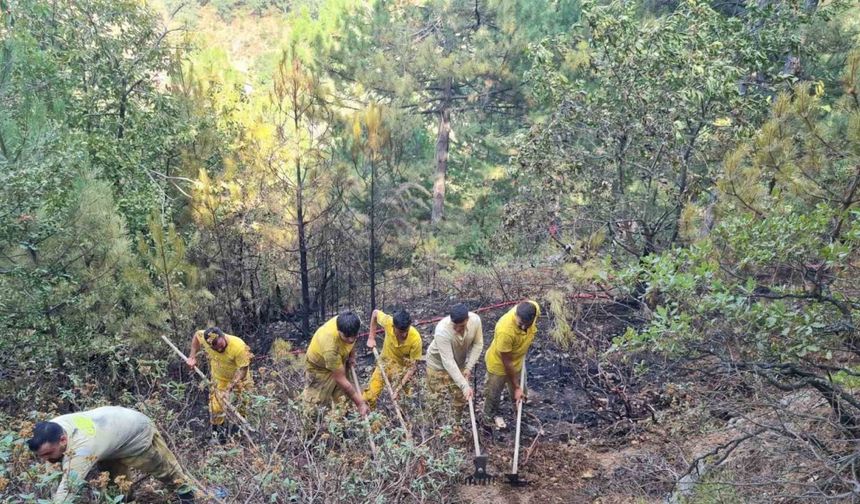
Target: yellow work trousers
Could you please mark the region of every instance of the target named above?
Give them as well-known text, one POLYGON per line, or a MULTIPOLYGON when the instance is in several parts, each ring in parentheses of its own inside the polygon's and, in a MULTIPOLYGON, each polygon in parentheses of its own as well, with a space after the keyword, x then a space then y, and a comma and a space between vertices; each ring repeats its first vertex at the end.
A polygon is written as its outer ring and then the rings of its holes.
MULTIPOLYGON (((377 400, 385 388, 385 383, 379 365, 374 370, 367 388, 363 392, 363 397, 371 408, 375 408, 377 400)), ((392 388, 396 390, 406 373, 410 368, 391 363, 383 363, 385 367, 385 371, 392 388)), ((407 395, 411 395, 411 388, 407 383, 401 392, 407 395)))
POLYGON ((308 406, 314 408, 322 408, 334 405, 342 401, 347 397, 345 392, 339 387, 334 379, 332 371, 324 371, 307 368, 305 374, 305 387, 302 396, 303 402, 308 406))
MULTIPOLYGON (((217 396, 215 390, 224 396, 229 396, 227 390, 231 381, 217 380, 214 383, 215 388, 210 388, 209 401, 210 421, 212 425, 223 425, 227 416, 222 405, 217 396)), ((236 385, 233 389, 233 398, 227 397, 231 404, 237 411, 241 415, 246 418, 250 400, 249 391, 253 384, 250 377, 243 382, 236 385)))

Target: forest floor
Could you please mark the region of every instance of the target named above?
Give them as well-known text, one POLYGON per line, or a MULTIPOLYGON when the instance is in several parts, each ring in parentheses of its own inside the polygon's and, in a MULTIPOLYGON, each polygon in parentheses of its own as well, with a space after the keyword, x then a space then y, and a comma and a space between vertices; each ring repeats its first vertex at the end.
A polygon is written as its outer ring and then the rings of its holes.
MULTIPOLYGON (((653 425, 654 415, 639 415, 641 419, 625 418, 617 413, 610 400, 594 393, 592 379, 598 371, 596 359, 574 354, 579 350, 559 347, 548 335, 548 317, 542 317, 538 335, 527 359, 529 399, 524 409, 519 472, 530 483, 524 487, 513 487, 507 483, 506 473, 510 473, 514 441, 515 411, 509 397, 504 398, 501 413, 507 424, 505 429, 481 430, 482 449, 489 455, 489 473, 497 477, 493 483, 479 486, 459 485, 455 501, 479 503, 595 503, 662 502, 672 490, 673 479, 669 473, 641 474, 651 457, 668 449, 666 431, 670 427, 653 425), (577 365, 593 369, 575 369, 577 365)), ((631 310, 623 305, 597 302, 590 305, 579 329, 602 341, 597 346, 606 348, 614 336, 621 334, 628 323, 623 317, 631 310)), ((640 398, 639 406, 658 395, 662 386, 654 376, 625 382, 624 394, 640 398)), ((494 322, 510 307, 504 307, 481 313, 484 323, 485 349, 492 342, 494 322)), ((482 403, 484 368, 483 357, 475 372, 476 408, 482 403)), ((359 352, 359 367, 367 377, 373 368, 372 355, 359 352)), ((473 452, 471 437, 466 417, 460 443, 467 454, 473 452)), ((419 327, 426 346, 432 338, 434 323, 419 327)), ((413 312, 416 319, 430 319, 434 315, 428 305, 413 312)), ((471 456, 463 464, 463 475, 471 474, 473 467, 471 456)), ((386 408, 387 398, 382 398, 379 406, 386 408)), ((301 341, 293 344, 301 348, 301 341)))
MULTIPOLYGON (((463 502, 486 503, 612 503, 647 502, 626 493, 623 485, 617 485, 616 477, 624 474, 627 460, 635 459, 638 451, 648 452, 660 446, 664 441, 626 428, 619 434, 617 427, 601 421, 601 406, 594 404, 569 368, 570 356, 545 338, 535 345, 527 363, 529 398, 523 412, 519 473, 529 484, 524 487, 514 487, 507 483, 506 473, 511 473, 516 417, 512 402, 506 397, 501 413, 507 424, 506 429, 482 432, 483 446, 489 457, 489 472, 496 476, 495 483, 485 486, 460 486, 459 495, 463 502)), ((472 468, 470 460, 466 471, 472 468)))
MULTIPOLYGON (((670 500, 678 482, 699 458, 725 447, 768 420, 772 412, 765 404, 755 410, 732 407, 732 395, 746 394, 739 384, 710 382, 702 370, 708 363, 698 361, 693 369, 671 368, 645 355, 631 355, 629 361, 618 362, 604 353, 627 326, 639 323, 639 312, 613 301, 593 301, 583 305, 572 325, 580 338, 574 345, 560 345, 551 337, 550 316, 540 318, 538 335, 527 359, 529 397, 523 413, 519 474, 530 483, 523 487, 512 487, 504 476, 511 471, 516 416, 511 399, 504 396, 500 414, 508 425, 503 429, 480 428, 481 449, 488 455, 488 471, 496 480, 486 485, 455 484, 444 501, 458 503, 547 504, 551 503, 636 504, 675 502, 739 502, 728 484, 719 482, 709 485, 706 500, 670 500)), ((775 459, 762 458, 762 439, 733 451, 730 471, 769 472, 775 459)), ((459 468, 463 477, 473 474, 472 440, 467 415, 448 442, 463 455, 459 468)), ((780 401, 797 411, 826 411, 827 406, 807 393, 786 394, 780 401)), ((269 326, 269 337, 288 340, 298 353, 307 343, 290 336, 296 332, 284 322, 269 326)), ((485 348, 492 342, 494 321, 510 308, 500 306, 483 312, 485 348)), ((431 307, 445 305, 445 299, 416 304, 412 316, 425 322, 438 316, 431 307)), ((358 353, 359 378, 366 383, 375 364, 362 343, 358 353)), ((476 409, 479 414, 483 399, 484 364, 482 358, 475 372, 476 409)), ((421 393, 399 402, 407 417, 422 408, 421 393)), ((289 371, 297 394, 302 380, 299 357, 289 371)), ((434 322, 419 326, 426 347, 432 339, 434 322)), ((395 419, 388 397, 382 396, 378 405, 385 416, 395 419)), ((205 417, 205 402, 195 399, 196 416, 205 417)), ((261 351, 255 367, 267 366, 269 356, 261 351)), ((474 307, 499 305, 490 299, 472 303, 474 307)), ((762 496, 766 502, 795 502, 782 498, 762 496)), ((146 484, 142 496, 158 487, 146 484)), ((422 439, 435 434, 421 430, 422 439)), ((138 502, 160 502, 146 497, 138 502)))
MULTIPOLYGON (((574 344, 561 346, 552 339, 549 309, 539 321, 539 332, 527 359, 527 384, 529 396, 523 414, 519 474, 530 483, 523 487, 510 487, 504 474, 511 472, 516 414, 509 397, 504 397, 500 414, 508 425, 503 429, 480 429, 481 448, 489 457, 489 473, 497 477, 491 484, 478 486, 456 485, 446 501, 469 503, 664 503, 678 479, 688 469, 691 460, 735 435, 726 419, 716 419, 707 407, 697 404, 697 391, 707 391, 709 384, 683 376, 634 371, 632 363, 614 363, 600 356, 628 326, 638 324, 639 313, 622 304, 610 301, 591 301, 580 306, 572 325, 579 338, 574 344)), ((281 322, 271 325, 253 342, 257 353, 253 368, 261 368, 274 364, 268 352, 274 339, 288 340, 297 353, 308 344, 292 336, 297 333, 290 323, 281 322)), ((485 349, 492 343, 494 323, 509 307, 487 299, 474 299, 469 305, 474 308, 495 306, 482 312, 485 349)), ((473 473, 472 440, 467 415, 452 442, 464 455, 461 465, 462 476, 473 473)), ((426 299, 409 305, 416 321, 431 321, 438 317, 438 307, 450 304, 448 299, 426 299)), ((181 415, 205 419, 205 393, 196 391, 181 415)), ((360 379, 366 383, 374 366, 373 357, 360 342, 358 357, 360 379)), ((158 485, 148 480, 138 490, 138 503, 159 503, 158 485)), ((483 400, 484 364, 482 358, 475 370, 476 409, 479 414, 483 400)), ((289 379, 296 394, 301 390, 300 357, 289 369, 289 379)), ((435 321, 418 326, 426 347, 430 342, 435 321)), ((400 401, 406 415, 422 407, 420 394, 410 402, 400 401)), ((378 405, 388 417, 395 418, 387 397, 381 397, 378 405)), ((259 389, 264 389, 264 373, 259 369, 259 389)), ((636 356, 637 363, 649 356, 636 356)))

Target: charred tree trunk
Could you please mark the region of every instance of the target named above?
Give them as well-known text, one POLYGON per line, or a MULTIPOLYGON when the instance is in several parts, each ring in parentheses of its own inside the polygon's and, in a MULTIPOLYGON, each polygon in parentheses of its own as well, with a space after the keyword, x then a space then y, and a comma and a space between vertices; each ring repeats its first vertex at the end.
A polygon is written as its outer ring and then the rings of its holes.
POLYGON ((376 308, 376 220, 376 164, 371 160, 370 167, 370 233, 369 256, 370 303, 370 313, 376 308))
POLYGON ((302 301, 301 312, 301 322, 303 335, 307 338, 310 334, 310 323, 309 319, 310 297, 308 266, 308 256, 303 206, 303 186, 301 178, 301 159, 296 159, 296 186, 295 190, 297 227, 299 256, 300 263, 299 265, 302 301))
POLYGON ((332 286, 333 291, 332 294, 332 311, 337 312, 339 308, 340 302, 340 296, 339 285, 340 279, 338 265, 336 258, 333 262, 334 276, 334 280, 332 286))
POLYGON ((445 84, 445 94, 439 112, 439 122, 435 154, 435 163, 436 167, 435 178, 433 188, 433 201, 431 217, 431 224, 438 225, 444 215, 444 204, 446 177, 449 151, 450 137, 450 112, 452 89, 452 79, 448 78, 445 84))
POLYGON ((322 282, 319 288, 319 300, 318 304, 319 314, 319 321, 325 321, 327 296, 326 298, 327 282, 329 275, 329 269, 328 253, 326 249, 323 249, 320 267, 322 282))
MULTIPOLYGON (((231 328, 236 328, 239 324, 238 318, 234 310, 233 303, 235 299, 229 274, 232 269, 229 264, 221 232, 222 228, 221 224, 214 209, 209 207, 213 220, 215 241, 218 249, 218 254, 221 272, 222 289, 226 295, 225 304, 226 311, 228 314, 231 328)), ((218 320, 218 317, 213 316, 213 320, 218 320)))
MULTIPOLYGON (((297 156, 295 160, 295 187, 296 209, 296 222, 298 241, 300 282, 301 286, 301 324, 303 337, 310 338, 310 313, 311 305, 308 263, 308 249, 306 231, 306 224, 304 212, 304 181, 302 166, 302 156, 297 156)), ((304 113, 300 105, 301 101, 299 95, 300 89, 296 82, 292 82, 290 86, 293 125, 295 131, 299 131, 301 127, 301 120, 304 113)), ((298 71, 298 61, 293 61, 294 71, 298 71)))

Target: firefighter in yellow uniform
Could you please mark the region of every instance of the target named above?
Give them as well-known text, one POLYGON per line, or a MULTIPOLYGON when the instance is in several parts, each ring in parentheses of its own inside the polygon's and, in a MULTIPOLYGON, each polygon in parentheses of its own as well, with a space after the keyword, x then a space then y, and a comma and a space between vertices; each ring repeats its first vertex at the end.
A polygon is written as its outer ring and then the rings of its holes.
POLYGON ((188 361, 188 365, 193 368, 196 364, 196 356, 202 347, 209 359, 211 379, 214 389, 210 388, 209 401, 210 421, 212 425, 213 433, 222 444, 226 442, 227 436, 236 433, 237 425, 225 425, 226 413, 216 394, 215 390, 228 399, 241 415, 246 415, 250 400, 248 393, 253 383, 249 368, 253 355, 245 342, 238 337, 226 334, 218 327, 212 327, 205 330, 197 331, 192 338, 188 361), (231 392, 238 400, 230 399, 231 392))
POLYGON ((306 383, 303 395, 307 415, 313 416, 325 408, 333 405, 343 397, 349 397, 357 407, 361 415, 366 415, 369 409, 361 394, 351 383, 347 366, 354 366, 354 346, 360 327, 360 321, 356 315, 351 312, 344 312, 332 318, 316 330, 312 338, 306 353, 306 383))
MULTIPOLYGON (((373 310, 370 321, 370 328, 367 345, 370 349, 376 347, 375 335, 378 324, 383 328, 385 336, 380 357, 386 374, 391 384, 395 400, 404 389, 410 394, 410 389, 407 385, 417 370, 417 362, 422 356, 422 340, 418 331, 412 324, 411 316, 404 310, 397 311, 393 317, 380 310, 373 310)), ((378 364, 372 375, 368 388, 364 390, 363 396, 371 408, 375 407, 377 399, 385 387, 384 379, 378 364)))
POLYGON ((515 404, 524 398, 526 393, 520 381, 520 373, 528 350, 532 344, 537 331, 537 320, 540 315, 540 308, 536 302, 529 300, 520 303, 505 314, 496 323, 493 340, 486 353, 485 358, 487 373, 483 414, 485 423, 492 423, 499 407, 502 392, 506 385, 515 404))

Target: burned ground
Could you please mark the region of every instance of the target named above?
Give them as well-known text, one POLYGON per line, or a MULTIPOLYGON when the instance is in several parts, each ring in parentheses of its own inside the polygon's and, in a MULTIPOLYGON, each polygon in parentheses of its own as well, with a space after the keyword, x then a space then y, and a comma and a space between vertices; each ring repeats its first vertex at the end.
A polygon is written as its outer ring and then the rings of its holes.
MULTIPOLYGON (((485 486, 459 486, 458 498, 465 502, 591 502, 602 497, 602 502, 627 502, 634 491, 641 497, 639 483, 631 484, 629 495, 612 482, 625 472, 624 464, 631 461, 639 463, 634 454, 649 438, 638 422, 650 420, 658 409, 669 407, 673 401, 662 389, 661 377, 655 373, 636 374, 631 366, 600 359, 600 354, 609 348, 613 338, 638 321, 638 312, 623 304, 601 301, 586 303, 576 326, 581 338, 569 346, 561 347, 548 336, 552 318, 546 315, 540 319, 538 335, 527 359, 529 397, 524 410, 519 473, 531 482, 527 488, 513 488, 506 485, 504 474, 510 472, 514 440, 515 410, 506 392, 500 413, 507 422, 506 429, 481 429, 482 448, 489 456, 489 472, 497 477, 493 485, 485 486)), ((467 419, 463 419, 458 444, 467 455, 463 462, 464 475, 472 471, 472 446, 467 419)), ((480 313, 484 321, 485 349, 492 342, 494 323, 509 307, 480 313)), ((476 404, 481 405, 485 370, 482 357, 474 375, 476 404)), ((663 474, 663 481, 654 483, 646 492, 656 497, 671 490, 671 483, 663 474)), ((364 353, 359 358, 359 366, 366 378, 373 367, 372 355, 364 353)), ((432 337, 432 324, 421 328, 426 347, 432 337)), ((386 396, 380 400, 380 406, 392 419, 394 415, 386 396)), ((430 318, 432 312, 421 310, 415 318, 430 318)), ((472 303, 471 309, 481 309, 476 303, 472 303)))
MULTIPOLYGON (((613 339, 627 328, 641 323, 640 313, 626 305, 606 300, 584 302, 576 320, 571 321, 578 337, 563 347, 551 338, 553 320, 548 306, 539 322, 539 332, 527 359, 529 398, 524 409, 519 472, 531 484, 518 489, 505 483, 513 452, 515 413, 510 398, 504 398, 501 414, 508 424, 506 429, 480 429, 481 449, 489 456, 489 473, 497 477, 491 485, 471 486, 459 483, 473 471, 473 452, 468 415, 451 431, 442 423, 428 422, 422 390, 400 402, 419 446, 428 447, 438 456, 453 456, 453 471, 437 477, 448 481, 437 501, 491 503, 663 502, 676 489, 678 480, 689 472, 691 462, 715 449, 748 435, 763 422, 780 420, 766 404, 759 404, 754 415, 748 408, 752 389, 743 380, 711 382, 710 368, 720 363, 707 361, 679 367, 645 354, 618 359, 609 351, 613 339)), ((171 363, 162 379, 151 377, 152 370, 139 366, 134 388, 143 401, 140 406, 157 420, 181 461, 213 490, 225 490, 229 501, 258 502, 263 498, 251 489, 259 483, 259 474, 272 473, 308 483, 332 470, 347 479, 351 465, 372 469, 364 433, 354 426, 320 453, 289 438, 297 434, 293 409, 284 405, 296 400, 302 388, 302 353, 305 342, 295 337, 287 324, 280 323, 269 327, 271 352, 259 351, 253 364, 258 408, 253 417, 261 440, 272 452, 262 457, 241 449, 235 441, 226 447, 208 446, 206 391, 193 383, 181 364, 171 363), (271 346, 276 339, 291 343, 285 353, 283 344, 271 346), (322 465, 328 457, 336 460, 335 467, 322 465), (225 472, 212 471, 222 465, 225 472)), ((763 454, 742 447, 721 466, 766 481, 772 471, 762 471, 763 454)), ((417 455, 385 471, 387 489, 425 475, 425 456, 417 455)), ((379 440, 386 441, 385 431, 398 427, 388 396, 380 397, 379 416, 374 424, 379 440)), ((138 486, 138 503, 164 502, 159 484, 147 479, 138 486)), ((494 323, 509 306, 482 311, 486 348, 492 340, 494 323)), ((317 493, 300 493, 299 499, 326 500, 345 489, 317 484, 317 493)), ((359 345, 359 374, 365 384, 374 366, 372 355, 359 345)), ((477 406, 481 406, 485 369, 482 358, 475 372, 477 406)), ((413 309, 417 320, 429 320, 438 315, 427 302, 413 309)), ((822 411, 821 403, 803 395, 798 411, 822 411)), ((785 457, 797 471, 806 468, 801 449, 785 457)), ((433 323, 420 327, 426 346, 431 338, 433 323)), ((778 436, 763 439, 769 450, 777 452, 778 436)), ((395 439, 386 449, 397 453, 403 442, 395 439)), ((474 310, 491 303, 474 300, 470 305, 474 310)), ((401 494, 402 501, 416 500, 408 493, 401 494)))

